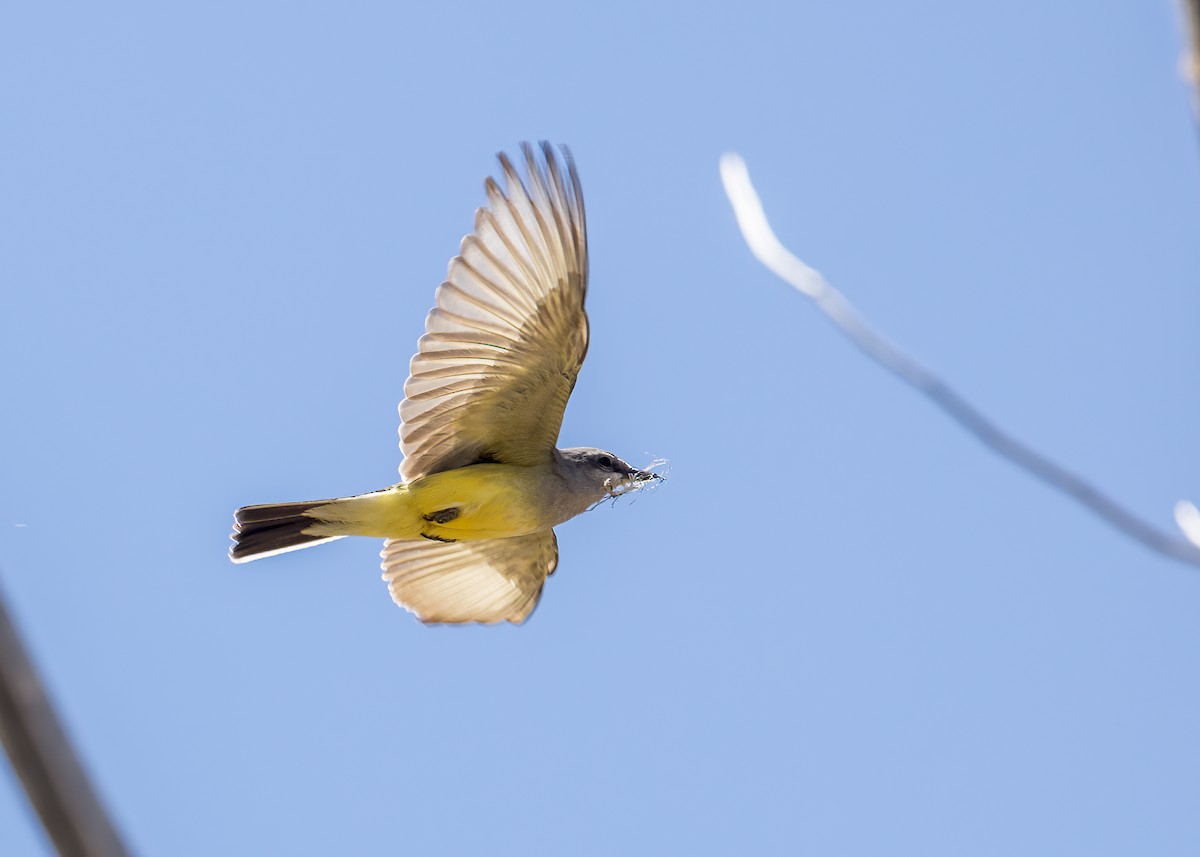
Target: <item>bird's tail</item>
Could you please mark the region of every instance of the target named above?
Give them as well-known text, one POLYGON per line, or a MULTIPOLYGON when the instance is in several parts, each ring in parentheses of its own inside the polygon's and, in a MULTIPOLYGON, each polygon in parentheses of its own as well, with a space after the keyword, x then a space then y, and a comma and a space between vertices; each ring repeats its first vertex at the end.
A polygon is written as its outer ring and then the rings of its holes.
POLYGON ((231 560, 236 564, 304 548, 343 537, 324 533, 314 534, 308 530, 319 529, 320 519, 309 512, 339 502, 335 500, 313 501, 246 506, 235 511, 235 528, 231 537, 234 542, 229 551, 231 560))

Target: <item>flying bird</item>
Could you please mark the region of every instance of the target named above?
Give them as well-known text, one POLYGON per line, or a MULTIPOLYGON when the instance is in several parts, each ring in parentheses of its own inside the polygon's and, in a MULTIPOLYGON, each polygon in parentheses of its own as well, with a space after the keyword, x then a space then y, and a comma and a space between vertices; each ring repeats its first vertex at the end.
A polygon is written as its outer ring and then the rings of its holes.
POLYGON ((609 451, 593 448, 556 448, 563 413, 588 349, 589 327, 585 308, 588 274, 586 219, 581 185, 569 149, 561 146, 562 162, 547 142, 538 149, 523 143, 525 179, 502 152, 498 156, 505 187, 486 179, 487 207, 477 210, 473 233, 466 236, 436 294, 400 402, 401 482, 376 492, 327 500, 246 506, 236 510, 230 557, 237 564, 353 535, 384 538, 382 572, 394 600, 425 623, 524 622, 538 603, 546 579, 558 565, 558 546, 553 528, 609 497, 640 488, 662 477, 633 467, 609 451))

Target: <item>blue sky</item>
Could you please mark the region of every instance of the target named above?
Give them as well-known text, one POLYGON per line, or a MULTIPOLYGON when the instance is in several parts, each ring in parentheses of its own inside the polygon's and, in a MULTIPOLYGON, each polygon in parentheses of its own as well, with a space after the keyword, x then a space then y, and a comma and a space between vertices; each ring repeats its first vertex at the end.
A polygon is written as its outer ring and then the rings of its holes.
MULTIPOLYGON (((642 854, 1185 855, 1200 849, 1199 573, 1150 554, 996 458, 847 345, 821 316, 751 259, 720 188, 718 156, 733 148, 745 157, 779 237, 847 293, 872 320, 1008 428, 1166 527, 1179 496, 1200 500, 1196 367, 1200 361, 1200 150, 1178 66, 1177 10, 1164 3, 861 4, 597 4, 527 8, 490 4, 38 4, 6 11, 0 29, 0 257, 3 261, 0 581, 74 737, 129 841, 140 854, 642 854), (237 568, 224 555, 235 506, 374 490, 397 479, 396 404, 434 289, 470 223, 497 150, 542 137, 571 144, 585 185, 591 242, 591 349, 563 427, 563 445, 604 445, 636 463, 669 457, 673 475, 659 492, 595 511, 559 529, 562 563, 525 627, 425 629, 392 604, 378 574, 377 541, 349 540, 237 568)), ((47 853, 13 778, 0 776, 0 831, 6 856, 47 853)))

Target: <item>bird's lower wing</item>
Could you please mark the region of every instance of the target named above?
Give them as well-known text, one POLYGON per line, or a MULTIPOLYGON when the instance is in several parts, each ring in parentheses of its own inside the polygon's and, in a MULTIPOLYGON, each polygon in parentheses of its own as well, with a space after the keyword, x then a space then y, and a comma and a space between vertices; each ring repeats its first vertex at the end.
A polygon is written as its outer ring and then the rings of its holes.
POLYGON ((387 540, 382 555, 383 576, 395 601, 424 623, 494 623, 505 620, 515 623, 522 623, 536 608, 546 577, 556 568, 558 554, 556 537, 551 529, 540 533, 503 539, 461 541, 450 543, 420 540, 387 540))

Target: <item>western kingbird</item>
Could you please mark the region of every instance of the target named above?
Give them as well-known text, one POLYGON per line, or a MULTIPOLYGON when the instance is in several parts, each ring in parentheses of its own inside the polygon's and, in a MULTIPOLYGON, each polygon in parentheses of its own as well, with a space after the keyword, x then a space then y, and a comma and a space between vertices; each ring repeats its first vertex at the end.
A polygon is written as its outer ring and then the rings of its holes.
POLYGON ((488 205, 476 212, 473 234, 467 235, 436 294, 400 403, 401 482, 377 492, 329 500, 248 506, 237 510, 230 557, 236 564, 352 535, 386 538, 382 566, 393 599, 425 623, 523 622, 535 608, 547 576, 557 568, 558 552, 554 528, 603 500, 662 477, 633 467, 610 452, 592 448, 556 448, 564 410, 587 351, 590 332, 585 307, 588 271, 585 207, 578 175, 568 148, 562 147, 565 172, 548 142, 537 151, 523 143, 527 181, 523 181, 506 155, 498 154, 506 190, 490 177, 485 183, 488 205))

